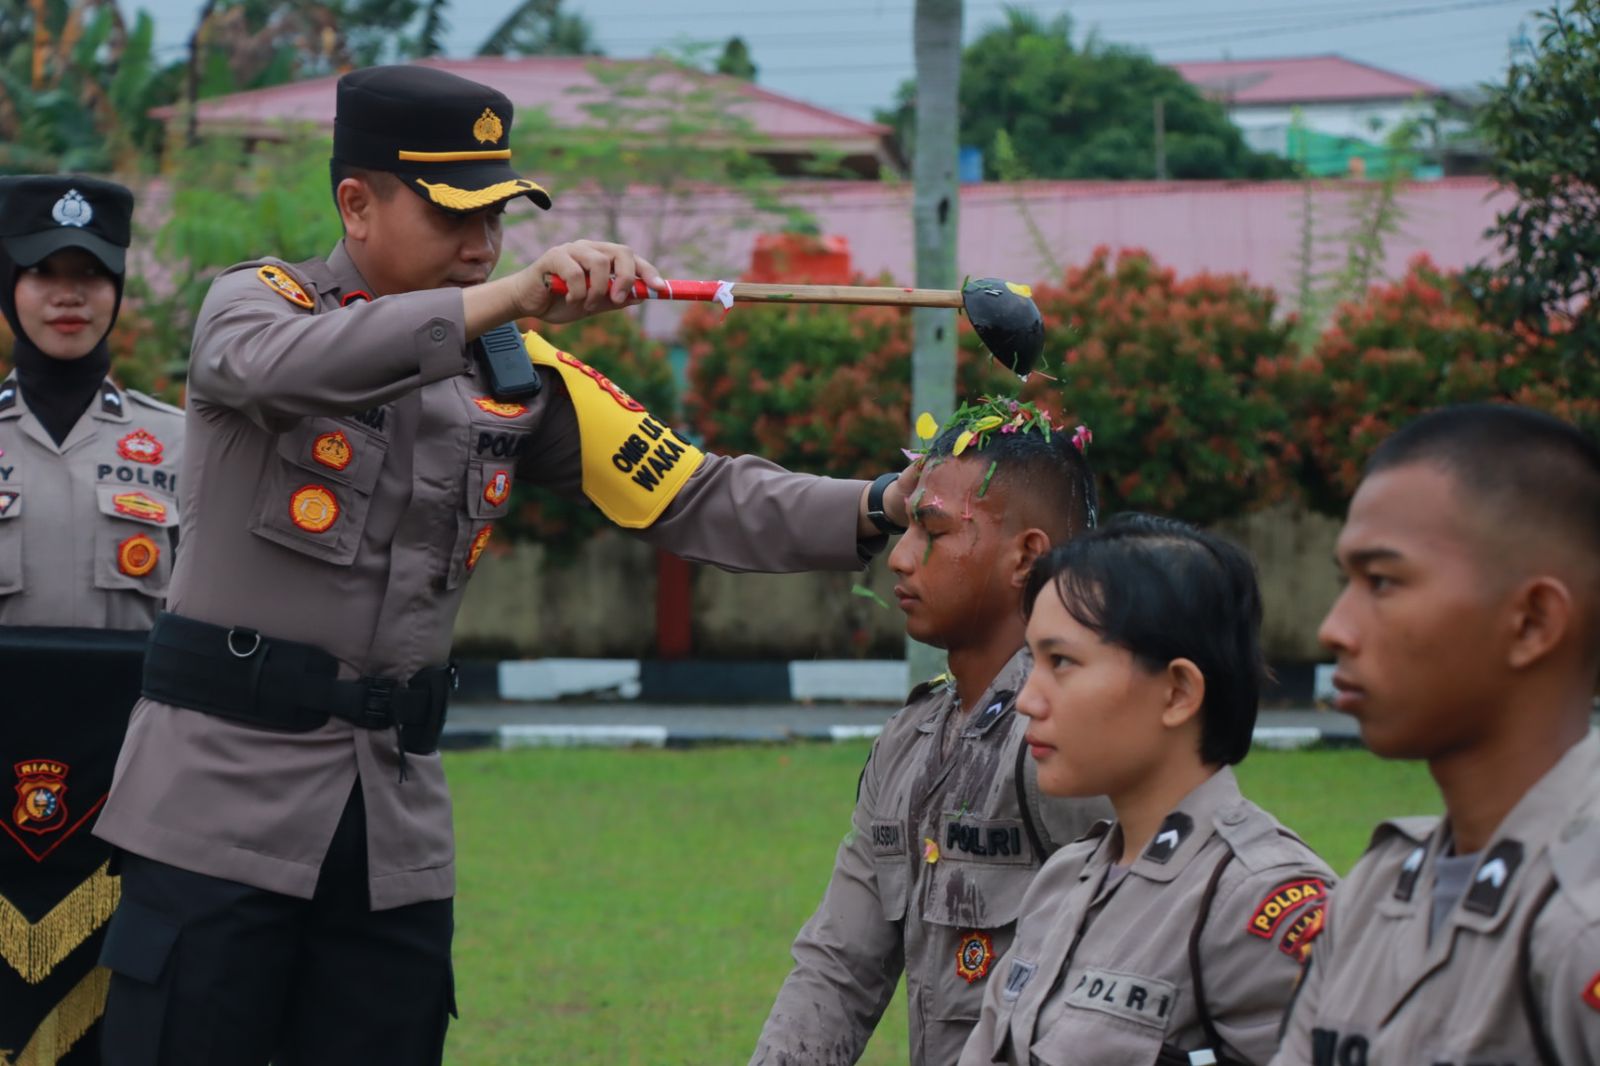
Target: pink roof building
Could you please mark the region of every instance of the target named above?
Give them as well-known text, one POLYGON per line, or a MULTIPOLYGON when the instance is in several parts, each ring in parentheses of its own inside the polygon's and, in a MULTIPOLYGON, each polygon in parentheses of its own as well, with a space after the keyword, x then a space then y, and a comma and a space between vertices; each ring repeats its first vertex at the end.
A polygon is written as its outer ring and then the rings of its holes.
MULTIPOLYGON (((861 178, 903 173, 905 169, 890 140, 890 128, 826 110, 736 78, 708 74, 699 76, 713 81, 740 99, 739 110, 763 140, 756 153, 769 159, 779 173, 791 173, 820 151, 841 156, 845 167, 861 178)), ((420 63, 489 85, 503 92, 519 108, 542 108, 557 125, 578 126, 588 120, 582 104, 594 97, 585 92, 601 88, 594 74, 595 65, 613 67, 642 61, 584 57, 519 57, 429 58, 420 63)), ((197 129, 201 136, 236 136, 256 140, 282 139, 291 127, 307 125, 331 132, 335 106, 335 75, 202 100, 197 109, 197 129)), ((178 106, 155 108, 151 115, 169 123, 181 120, 178 106)), ((660 77, 681 78, 689 75, 665 74, 660 77)))

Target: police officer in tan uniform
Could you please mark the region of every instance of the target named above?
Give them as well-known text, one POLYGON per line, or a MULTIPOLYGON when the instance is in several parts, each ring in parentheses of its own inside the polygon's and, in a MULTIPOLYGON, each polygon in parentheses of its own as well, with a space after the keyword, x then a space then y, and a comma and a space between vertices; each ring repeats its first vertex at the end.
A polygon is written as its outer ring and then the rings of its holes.
POLYGON ((143 640, 164 599, 177 543, 177 468, 182 452, 182 412, 113 382, 107 337, 120 310, 134 197, 121 185, 81 175, 0 178, 0 303, 12 340, 12 372, 0 382, 0 675, 5 678, 4 714, 0 722, 0 898, 0 1061, 87 1066, 99 1062, 99 1027, 109 974, 95 965, 119 882, 107 872, 110 848, 91 834, 137 691, 143 640))
POLYGON ((1336 655, 1337 708, 1358 718, 1365 743, 1380 757, 1426 759, 1444 800, 1444 818, 1401 818, 1379 825, 1368 852, 1328 901, 1327 920, 1274 1062, 1283 1066, 1468 1066, 1582 1066, 1600 1063, 1600 743, 1589 726, 1600 648, 1600 448, 1590 436, 1553 417, 1511 406, 1445 408, 1415 420, 1377 448, 1352 502, 1336 553, 1349 582, 1322 625, 1321 639, 1336 655))
MULTIPOLYGON (((245 263, 222 274, 209 292, 196 327, 189 380, 190 447, 183 475, 189 518, 169 608, 153 632, 143 688, 99 833, 123 851, 124 896, 102 958, 114 971, 106 1019, 108 1061, 119 1064, 438 1063, 454 1002, 450 960, 454 870, 450 804, 436 747, 450 688, 451 623, 517 477, 577 493, 653 543, 690 558, 743 570, 857 569, 883 539, 867 513, 868 484, 792 475, 759 459, 706 456, 666 428, 601 372, 529 335, 507 339, 495 329, 521 316, 561 322, 626 302, 635 277, 661 280, 625 247, 581 242, 553 250, 515 275, 486 282, 499 256, 502 209, 516 197, 549 206, 546 192, 510 169, 511 103, 490 88, 421 66, 352 72, 339 80, 332 177, 346 236, 325 261, 245 263), (544 278, 560 275, 572 295, 554 298, 544 278)), ((892 478, 876 501, 881 521, 905 511, 892 478)))
POLYGON ((1010 944, 1024 892, 1045 858, 1110 813, 1103 800, 1042 798, 1022 737, 1026 723, 1014 707, 1030 664, 1022 642, 1021 593, 1030 563, 1042 553, 1093 525, 1095 500, 1092 471, 1070 433, 1048 431, 1039 412, 1002 400, 966 407, 932 445, 914 504, 913 523, 889 557, 909 634, 947 650, 951 677, 917 687, 877 740, 861 778, 850 833, 840 847, 823 901, 793 944, 794 968, 780 990, 751 1060, 753 1066, 837 1066, 858 1061, 904 971, 913 1065, 952 1066, 975 1022, 995 962, 1010 944), (991 426, 951 457, 956 444, 972 425, 991 426))
POLYGON ((1027 892, 1015 941, 988 984, 979 1025, 961 1055, 961 1065, 1128 1066, 1267 1062, 1276 1045, 1279 1022, 1318 930, 1332 873, 1308 847, 1241 794, 1232 767, 1248 753, 1258 702, 1260 601, 1250 560, 1232 544, 1178 522, 1131 514, 1046 556, 1035 568, 1027 589, 1028 642, 1035 664, 1018 701, 1044 792, 1071 795, 1105 791, 1117 820, 1052 856, 1027 892))
POLYGON ((134 198, 122 185, 82 176, 32 176, 0 180, 0 307, 14 336, 11 374, 0 383, 0 624, 148 630, 163 602, 171 572, 179 514, 177 473, 182 453, 182 411, 112 382, 107 338, 120 305, 134 198))

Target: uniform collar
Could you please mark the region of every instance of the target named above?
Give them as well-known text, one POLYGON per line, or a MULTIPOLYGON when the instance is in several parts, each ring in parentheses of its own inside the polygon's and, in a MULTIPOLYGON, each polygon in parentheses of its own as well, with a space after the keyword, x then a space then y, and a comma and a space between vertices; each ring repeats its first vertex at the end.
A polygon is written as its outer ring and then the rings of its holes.
MULTIPOLYGON (((1129 868, 1129 873, 1154 882, 1169 882, 1176 879, 1217 831, 1215 822, 1219 815, 1235 808, 1243 800, 1232 767, 1224 766, 1188 794, 1166 818, 1152 840, 1129 868)), ((1087 877, 1113 863, 1123 848, 1122 830, 1119 823, 1105 837, 1080 876, 1087 877)))
POLYGON ((97 396, 88 409, 88 414, 99 420, 117 423, 127 423, 131 418, 127 410, 127 398, 125 392, 108 378, 102 382, 97 396))
MULTIPOLYGON (((88 431, 84 421, 89 418, 118 423, 127 423, 131 417, 127 412, 127 398, 125 392, 108 378, 103 380, 94 399, 64 440, 58 446, 35 417, 22 423, 22 430, 29 436, 52 450, 64 453, 80 443, 88 431)), ((0 384, 0 421, 19 419, 30 413, 22 390, 13 371, 0 384)))
MULTIPOLYGON (((1026 679, 1032 664, 1031 656, 1025 647, 1018 650, 999 671, 978 702, 961 732, 962 738, 978 738, 988 735, 1000 721, 1008 719, 1014 712, 1016 697, 1026 679)), ((938 733, 946 714, 959 713, 960 699, 952 679, 944 687, 929 694, 937 697, 917 729, 923 733, 938 733)))

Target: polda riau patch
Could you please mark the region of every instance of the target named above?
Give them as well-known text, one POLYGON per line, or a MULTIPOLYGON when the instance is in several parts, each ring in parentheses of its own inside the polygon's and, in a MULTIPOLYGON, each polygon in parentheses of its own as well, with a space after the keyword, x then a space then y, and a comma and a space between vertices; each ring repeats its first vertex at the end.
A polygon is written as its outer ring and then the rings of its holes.
POLYGON ((1288 882, 1276 888, 1258 904, 1247 924, 1247 931, 1256 936, 1268 939, 1274 937, 1284 920, 1305 905, 1325 900, 1327 892, 1325 882, 1320 879, 1310 878, 1288 882))
POLYGON ((314 308, 314 302, 297 280, 285 270, 275 265, 268 264, 258 268, 257 276, 274 292, 291 303, 306 309, 314 308))
POLYGON ((501 469, 495 472, 492 477, 488 479, 483 492, 483 496, 486 502, 493 506, 499 506, 508 498, 510 491, 511 479, 509 471, 501 469))
POLYGON ((474 570, 492 534, 493 526, 486 526, 476 534, 470 544, 465 561, 465 565, 468 573, 474 570))
POLYGON ((127 461, 153 465, 161 463, 165 447, 155 436, 141 427, 121 438, 117 443, 118 454, 127 461))
POLYGON ((68 764, 50 759, 30 759, 15 764, 17 802, 14 807, 12 817, 13 824, 22 831, 40 835, 51 833, 63 826, 68 818, 68 809, 66 801, 68 764))
POLYGON ((305 485, 292 494, 289 505, 290 519, 296 527, 311 533, 323 533, 333 526, 340 514, 340 509, 336 496, 322 485, 305 485))
POLYGON ((474 397, 473 402, 479 409, 502 418, 516 418, 526 413, 528 409, 526 405, 515 403, 503 403, 495 400, 491 397, 485 396, 483 397, 474 397))
POLYGON ((313 460, 321 465, 340 472, 347 468, 353 460, 353 448, 347 436, 340 430, 319 435, 313 442, 312 453, 313 460))
POLYGON ((1303 964, 1310 956, 1313 942, 1324 929, 1326 918, 1325 910, 1326 904, 1319 901, 1303 912, 1289 924, 1279 945, 1280 950, 1303 964))
POLYGON ((140 533, 121 541, 117 550, 117 564, 120 572, 131 577, 144 577, 156 568, 160 555, 160 550, 155 541, 146 534, 140 533))
POLYGON ((994 950, 992 938, 988 933, 980 930, 972 930, 961 935, 956 956, 956 973, 970 984, 982 979, 989 973, 994 959, 994 950))

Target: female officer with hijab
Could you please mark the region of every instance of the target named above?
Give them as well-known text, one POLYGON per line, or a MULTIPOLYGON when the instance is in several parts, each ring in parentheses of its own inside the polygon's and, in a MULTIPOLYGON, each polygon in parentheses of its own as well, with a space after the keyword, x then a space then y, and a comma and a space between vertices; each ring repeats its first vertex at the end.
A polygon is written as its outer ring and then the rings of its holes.
POLYGON ((9 375, 0 380, 0 672, 7 693, 0 721, 0 797, 18 797, 9 811, 0 803, 0 1061, 89 1066, 99 1062, 98 1029, 109 973, 96 966, 105 925, 121 891, 108 866, 110 848, 91 834, 138 689, 143 640, 163 603, 177 540, 182 411, 113 383, 108 340, 123 294, 133 197, 121 184, 64 174, 0 179, 0 308, 12 338, 9 375))

